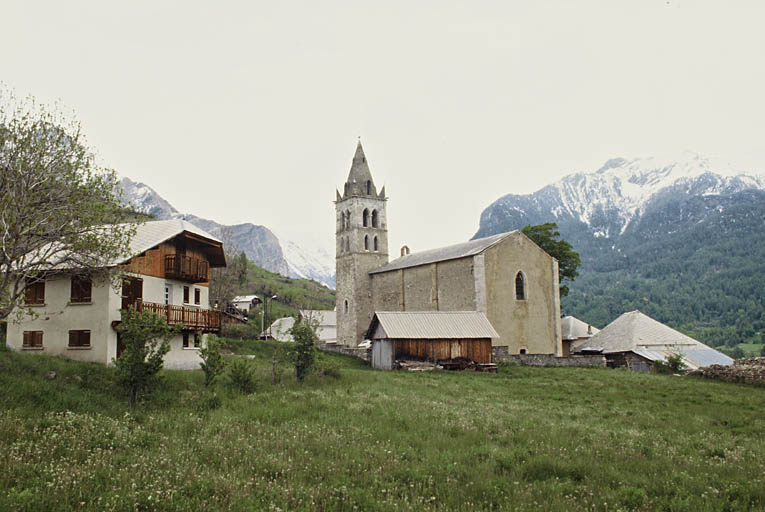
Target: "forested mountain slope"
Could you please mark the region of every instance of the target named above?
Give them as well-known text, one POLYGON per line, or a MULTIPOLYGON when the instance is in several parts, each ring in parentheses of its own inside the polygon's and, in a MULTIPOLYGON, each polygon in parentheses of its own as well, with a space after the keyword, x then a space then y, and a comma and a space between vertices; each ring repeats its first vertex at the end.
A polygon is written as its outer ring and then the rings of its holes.
POLYGON ((557 222, 563 238, 571 242, 582 258, 579 277, 570 287, 570 294, 562 300, 564 311, 602 328, 623 312, 636 309, 712 345, 734 345, 742 341, 759 341, 765 330, 765 188, 762 176, 740 173, 728 167, 717 167, 708 160, 695 156, 679 162, 659 162, 654 159, 612 160, 595 173, 572 175, 529 196, 504 196, 483 212, 477 237, 546 222, 557 222))

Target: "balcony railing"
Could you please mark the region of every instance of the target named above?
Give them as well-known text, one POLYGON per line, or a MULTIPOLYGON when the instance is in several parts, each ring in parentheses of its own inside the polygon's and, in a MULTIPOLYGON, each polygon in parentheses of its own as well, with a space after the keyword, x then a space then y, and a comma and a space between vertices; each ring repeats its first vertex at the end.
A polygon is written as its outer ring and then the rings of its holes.
POLYGON ((139 300, 134 303, 134 309, 140 312, 146 311, 154 313, 165 318, 168 324, 172 326, 182 324, 184 330, 199 330, 207 332, 216 332, 220 331, 221 325, 221 311, 170 305, 142 301, 139 300))
POLYGON ((174 255, 165 255, 165 275, 167 278, 183 280, 193 282, 205 282, 209 280, 209 265, 208 261, 201 259, 184 256, 174 255))

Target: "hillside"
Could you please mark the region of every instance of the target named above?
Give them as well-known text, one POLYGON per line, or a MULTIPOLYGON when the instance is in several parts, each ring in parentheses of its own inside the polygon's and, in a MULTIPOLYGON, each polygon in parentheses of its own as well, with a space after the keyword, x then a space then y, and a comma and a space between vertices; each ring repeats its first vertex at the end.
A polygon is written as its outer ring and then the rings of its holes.
POLYGON ((580 274, 562 305, 565 312, 602 327, 624 312, 639 308, 647 314, 711 345, 734 345, 742 341, 758 342, 765 331, 765 180, 762 176, 747 174, 696 155, 686 155, 679 161, 660 161, 656 159, 611 160, 594 173, 573 174, 528 196, 509 195, 500 198, 483 212, 477 237, 546 222, 557 222, 563 238, 571 242, 582 258, 580 274))
POLYGON ((312 375, 303 386, 296 384, 287 365, 278 364, 279 384, 271 385, 271 360, 281 359, 279 344, 262 342, 250 344, 258 391, 249 397, 226 391, 222 381, 214 392, 204 393, 202 372, 164 371, 161 386, 134 412, 128 412, 123 394, 113 384, 113 369, 32 354, 0 353, 0 509, 5 510, 389 510, 763 510, 765 491, 758 476, 764 469, 765 389, 703 380, 597 369, 502 367, 499 374, 379 372, 347 357, 321 353, 319 365, 339 370, 339 379, 312 375))

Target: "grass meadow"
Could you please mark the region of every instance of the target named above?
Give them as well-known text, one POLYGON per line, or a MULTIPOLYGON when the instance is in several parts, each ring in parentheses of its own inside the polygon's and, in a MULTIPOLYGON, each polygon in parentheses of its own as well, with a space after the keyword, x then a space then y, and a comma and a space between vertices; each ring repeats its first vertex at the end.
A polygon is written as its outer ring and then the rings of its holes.
POLYGON ((296 383, 290 369, 281 363, 281 382, 271 384, 272 359, 281 357, 277 343, 233 342, 232 351, 252 354, 258 391, 246 396, 226 388, 223 379, 214 390, 204 391, 202 372, 164 371, 161 385, 133 412, 108 367, 35 355, 0 352, 0 510, 561 510, 633 510, 704 511, 765 509, 765 388, 680 377, 601 369, 502 367, 497 375, 449 372, 412 373, 372 371, 360 361, 334 354, 319 354, 319 367, 340 369, 339 377, 312 376, 302 385, 296 383))

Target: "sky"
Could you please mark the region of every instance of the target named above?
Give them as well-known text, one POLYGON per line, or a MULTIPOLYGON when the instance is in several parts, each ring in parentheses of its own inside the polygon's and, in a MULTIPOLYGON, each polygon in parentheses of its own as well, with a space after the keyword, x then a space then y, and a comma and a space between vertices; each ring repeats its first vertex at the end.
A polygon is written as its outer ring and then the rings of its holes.
POLYGON ((0 82, 17 93, 72 110, 102 162, 122 175, 149 185, 180 211, 230 224, 252 221, 302 245, 317 244, 334 249, 334 198, 347 176, 358 137, 362 142, 376 185, 386 185, 390 255, 405 243, 416 251, 468 240, 477 230, 481 211, 504 194, 529 194, 573 172, 594 171, 610 158, 664 155, 688 150, 729 160, 746 172, 765 171, 765 29, 765 1, 648 0, 556 1, 352 1, 144 2, 3 0, 0 9, 0 82))

